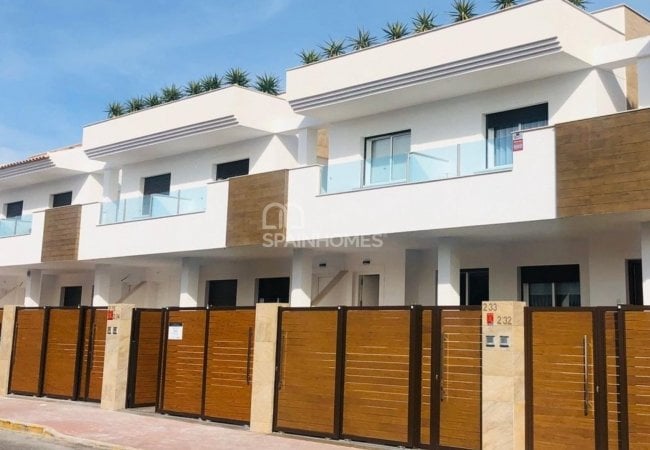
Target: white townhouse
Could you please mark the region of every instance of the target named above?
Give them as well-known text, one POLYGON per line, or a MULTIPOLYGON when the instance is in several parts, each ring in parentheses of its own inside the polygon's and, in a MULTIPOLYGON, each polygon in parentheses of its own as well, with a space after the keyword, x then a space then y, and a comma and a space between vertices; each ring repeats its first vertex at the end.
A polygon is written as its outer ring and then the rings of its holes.
POLYGON ((82 143, 0 167, 0 303, 51 306, 134 304, 139 307, 244 306, 262 302, 288 301, 294 306, 466 305, 486 300, 521 300, 536 306, 589 306, 645 303, 650 301, 650 22, 625 5, 589 14, 562 0, 539 0, 287 71, 287 93, 275 97, 234 85, 84 127, 82 143))

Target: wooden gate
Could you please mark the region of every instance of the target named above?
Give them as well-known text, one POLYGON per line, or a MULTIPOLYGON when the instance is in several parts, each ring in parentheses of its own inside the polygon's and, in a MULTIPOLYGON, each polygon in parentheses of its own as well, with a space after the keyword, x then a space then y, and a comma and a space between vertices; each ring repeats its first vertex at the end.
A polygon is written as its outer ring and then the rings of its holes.
POLYGON ((45 334, 47 314, 45 308, 23 308, 17 307, 16 312, 14 338, 10 374, 9 393, 40 396, 42 391, 42 380, 44 348, 46 335, 45 334))
POLYGON ((157 404, 160 376, 161 345, 163 337, 163 329, 164 315, 162 309, 134 309, 133 313, 129 367, 129 377, 127 389, 127 408, 153 406, 157 404))
POLYGON ((45 356, 42 395, 57 398, 76 399, 78 386, 83 325, 83 311, 79 308, 47 308, 47 322, 45 356))
POLYGON ((85 317, 84 322, 84 334, 81 364, 78 399, 85 401, 96 402, 101 401, 105 345, 106 341, 107 313, 106 309, 87 308, 84 312, 85 317))

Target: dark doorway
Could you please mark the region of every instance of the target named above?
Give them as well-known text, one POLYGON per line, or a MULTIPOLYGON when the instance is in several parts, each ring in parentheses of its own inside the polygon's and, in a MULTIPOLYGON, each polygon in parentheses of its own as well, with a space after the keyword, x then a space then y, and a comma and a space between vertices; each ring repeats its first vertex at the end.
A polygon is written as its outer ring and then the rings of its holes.
POLYGON ((69 286, 67 287, 62 287, 61 298, 62 296, 62 306, 67 307, 76 307, 81 305, 82 297, 82 286, 69 286))
POLYGON ((489 269, 485 268, 479 269, 462 269, 460 272, 460 293, 461 305, 479 305, 484 301, 489 300, 489 269))
POLYGON ((231 280, 214 280, 208 281, 207 292, 208 306, 213 307, 232 307, 236 306, 237 288, 237 279, 231 280))
POLYGON ((639 306, 643 305, 643 287, 642 264, 641 260, 627 260, 628 302, 631 305, 635 305, 639 306))
POLYGON ((257 299, 258 303, 277 303, 288 302, 289 298, 290 281, 290 277, 282 277, 280 278, 264 278, 258 279, 258 291, 257 299))
POLYGON ((579 265, 555 265, 553 266, 533 266, 520 268, 521 284, 521 289, 522 297, 528 306, 539 307, 581 307, 579 265))

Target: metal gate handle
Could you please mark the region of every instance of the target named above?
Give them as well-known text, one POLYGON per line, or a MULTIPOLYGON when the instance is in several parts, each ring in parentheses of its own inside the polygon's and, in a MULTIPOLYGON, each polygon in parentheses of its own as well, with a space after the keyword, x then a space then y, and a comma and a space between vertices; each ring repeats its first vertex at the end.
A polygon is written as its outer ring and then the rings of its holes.
POLYGON ((286 349, 287 333, 286 331, 282 333, 281 352, 279 376, 280 377, 279 384, 279 389, 282 389, 284 385, 284 372, 286 353, 286 349))
POLYGON ((246 381, 247 385, 250 385, 251 379, 250 381, 251 371, 251 361, 252 339, 252 327, 249 327, 248 334, 247 360, 246 367, 246 381))
POLYGON ((446 399, 445 382, 445 374, 446 376, 445 367, 445 348, 448 352, 448 344, 446 347, 445 344, 447 342, 448 334, 443 332, 442 337, 440 344, 440 353, 441 357, 440 366, 440 401, 442 402, 446 399))
POLYGON ((583 369, 584 377, 583 381, 584 385, 583 387, 584 397, 584 415, 588 417, 589 411, 589 378, 588 355, 588 339, 587 335, 584 335, 583 340, 583 357, 584 371, 583 369))

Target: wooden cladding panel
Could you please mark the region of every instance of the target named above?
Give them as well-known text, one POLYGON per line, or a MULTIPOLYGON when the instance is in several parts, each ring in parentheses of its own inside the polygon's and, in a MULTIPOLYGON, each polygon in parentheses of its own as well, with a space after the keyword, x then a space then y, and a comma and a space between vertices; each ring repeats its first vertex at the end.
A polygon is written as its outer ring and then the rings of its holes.
POLYGON ((595 214, 625 212, 650 209, 650 108, 624 113, 556 125, 557 208, 558 217, 595 214))
POLYGON ((75 397, 78 355, 79 330, 82 313, 81 309, 51 309, 49 312, 45 363, 43 379, 43 394, 56 397, 71 398, 75 397))
POLYGON ((346 436, 406 444, 408 442, 410 338, 410 310, 351 310, 347 312, 346 327, 346 343, 342 434, 346 436))
POLYGON ((616 450, 620 448, 620 440, 619 431, 621 423, 620 416, 621 409, 620 396, 620 385, 619 368, 620 370, 617 317, 618 313, 614 311, 606 311, 604 317, 605 351, 605 362, 607 393, 607 417, 608 439, 608 449, 612 450, 616 450))
POLYGON ((45 216, 43 240, 41 261, 44 262, 77 260, 81 214, 81 205, 75 205, 50 209, 45 211, 45 216))
POLYGON ((137 347, 137 351, 135 363, 133 401, 133 406, 148 406, 156 404, 159 380, 159 371, 163 312, 142 310, 138 312, 137 347))
POLYGON ((429 445, 431 435, 430 431, 431 425, 431 386, 432 337, 432 326, 433 310, 426 310, 422 312, 422 339, 421 348, 422 346, 421 369, 421 406, 420 417, 421 421, 420 428, 420 443, 429 445))
POLYGON ((228 198, 227 231, 226 244, 230 246, 258 245, 264 243, 264 233, 270 233, 285 237, 288 171, 282 170, 233 178, 229 180, 228 198))
POLYGON ((338 310, 283 310, 281 322, 279 369, 279 379, 277 385, 277 394, 276 428, 282 430, 298 430, 309 433, 331 435, 335 433, 335 423, 336 367, 338 310))
POLYGON ((14 343, 9 391, 13 393, 40 395, 40 383, 42 347, 46 313, 44 309, 16 309, 16 317, 14 343))
POLYGON ((205 394, 203 415, 208 418, 245 423, 250 422, 253 352, 255 321, 255 309, 245 310, 213 310, 209 312, 209 327, 207 345, 207 360, 205 376, 205 394))
POLYGON ((183 324, 182 340, 166 340, 165 345, 165 354, 162 405, 162 412, 196 416, 201 415, 203 390, 203 376, 207 314, 205 310, 182 310, 178 311, 170 311, 168 317, 168 324, 183 324))
POLYGON ((629 449, 650 448, 650 320, 650 311, 626 311, 624 315, 625 323, 625 333, 627 384, 628 431, 629 449))
POLYGON ((482 365, 481 352, 482 335, 481 322, 481 311, 477 310, 457 311, 444 309, 441 313, 440 348, 440 365, 441 389, 439 442, 441 446, 468 449, 481 449, 481 369, 482 365))
POLYGON ((532 313, 532 381, 532 398, 528 407, 532 408, 533 424, 533 448, 538 449, 581 448, 595 448, 596 443, 595 422, 593 327, 592 311, 578 312, 567 311, 555 312, 538 311, 532 313), (587 365, 584 361, 586 339, 587 365), (585 386, 585 374, 588 380, 585 386))
POLYGON ((86 374, 87 378, 86 393, 84 400, 93 401, 100 401, 101 399, 106 338, 107 322, 107 310, 92 310, 92 316, 93 322, 90 328, 91 333, 88 337, 89 343, 88 347, 90 351, 89 355, 86 359, 87 365, 86 374))

